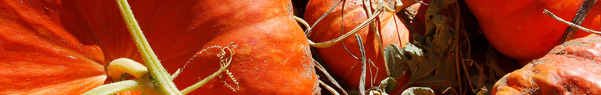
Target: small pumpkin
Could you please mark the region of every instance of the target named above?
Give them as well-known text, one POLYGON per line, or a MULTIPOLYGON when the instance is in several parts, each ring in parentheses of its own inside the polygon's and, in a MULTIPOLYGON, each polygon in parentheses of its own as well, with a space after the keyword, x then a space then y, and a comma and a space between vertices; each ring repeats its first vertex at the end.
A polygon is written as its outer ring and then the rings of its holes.
POLYGON ((565 94, 577 94, 575 95, 585 94, 596 95, 601 94, 601 68, 601 50, 601 36, 593 35, 588 37, 576 39, 567 42, 552 49, 548 54, 541 58, 531 62, 521 69, 514 71, 506 75, 495 84, 493 90, 493 94, 498 95, 532 94, 550 95, 565 94))
MULTIPOLYGON (((562 18, 571 21, 575 15, 583 1, 584 0, 465 0, 465 2, 477 19, 479 24, 487 39, 498 51, 507 56, 518 60, 523 65, 533 59, 542 57, 555 46, 560 44, 560 41, 564 34, 568 26, 542 13, 545 8, 562 18)), ((601 4, 598 3, 594 5, 585 18, 582 26, 592 29, 597 30, 599 29, 601 20, 601 4)), ((590 33, 578 30, 575 35, 574 38, 584 37, 590 33)))
MULTIPOLYGON (((362 70, 361 65, 361 59, 356 59, 361 57, 360 49, 357 42, 358 41, 355 37, 350 37, 330 47, 316 49, 320 58, 324 61, 331 73, 336 77, 343 79, 345 84, 351 88, 357 88, 361 79, 360 75, 362 70)), ((339 5, 322 20, 313 27, 312 32, 309 38, 310 39, 315 42, 324 42, 338 37, 350 31, 368 19, 366 12, 363 7, 363 0, 346 0, 339 5)), ((372 61, 366 66, 372 68, 367 70, 365 87, 378 86, 381 80, 388 77, 385 64, 382 55, 383 51, 380 51, 380 47, 375 36, 375 31, 372 31, 370 28, 366 27, 355 33, 360 35, 362 39, 361 41, 365 48, 366 58, 372 61), (373 61, 374 65, 370 65, 373 61)), ((380 13, 375 21, 379 23, 378 29, 382 38, 382 42, 384 47, 393 43, 399 45, 401 49, 408 41, 409 34, 407 29, 403 23, 394 13, 388 12, 380 13)), ((310 25, 312 25, 333 6, 339 1, 334 0, 311 0, 308 4, 305 11, 305 18, 310 25)), ((409 79, 408 74, 406 74, 396 79, 402 86, 409 79)), ((375 7, 377 3, 373 1, 374 7, 375 7)))

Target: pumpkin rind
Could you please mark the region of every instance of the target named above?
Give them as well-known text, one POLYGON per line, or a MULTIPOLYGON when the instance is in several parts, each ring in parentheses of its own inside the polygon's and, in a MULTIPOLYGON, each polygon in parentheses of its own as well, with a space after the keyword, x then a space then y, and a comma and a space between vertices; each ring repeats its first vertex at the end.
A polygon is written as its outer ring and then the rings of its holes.
POLYGON ((25 1, 21 2, 16 0, 4 0, 0 2, 0 69, 0 94, 79 94, 95 87, 103 84, 107 76, 104 73, 104 68, 102 63, 104 59, 103 53, 98 45, 84 43, 79 41, 62 27, 58 16, 60 12, 60 2, 56 1, 25 1))
MULTIPOLYGON (((220 94, 234 93, 253 94, 261 93, 272 94, 307 94, 318 93, 319 89, 307 41, 297 23, 293 20, 289 1, 278 1, 200 0, 173 1, 165 0, 154 1, 132 0, 130 4, 135 15, 150 44, 167 70, 173 72, 183 67, 187 61, 203 48, 215 45, 226 45, 232 42, 239 46, 234 50, 237 52, 229 69, 240 84, 240 88, 236 93, 224 86, 220 79, 215 79, 194 93, 210 92, 220 94)), ((107 0, 64 0, 60 1, 14 0, 2 0, 0 4, 0 69, 0 94, 79 94, 105 83, 106 78, 105 67, 109 61, 119 58, 128 58, 141 62, 140 56, 120 14, 115 1, 107 0)), ((210 58, 215 58, 215 52, 209 52, 198 55, 175 80, 180 89, 197 82, 205 76, 216 71, 219 63, 210 58)))
MULTIPOLYGON (((358 0, 348 0, 340 4, 313 28, 311 36, 309 38, 315 42, 322 42, 330 40, 340 36, 358 26, 368 18, 364 10, 362 1, 358 0), (342 10, 342 5, 344 5, 344 10, 342 10), (341 33, 341 27, 343 30, 341 33)), ((331 73, 336 77, 343 79, 345 84, 352 88, 358 88, 361 72, 361 63, 360 59, 356 59, 345 50, 345 46, 351 53, 359 58, 361 56, 356 38, 350 37, 330 47, 324 48, 317 48, 318 54, 324 61, 331 73)), ((372 70, 373 74, 372 75, 368 69, 366 76, 366 87, 378 86, 381 80, 387 77, 385 64, 381 54, 380 48, 374 35, 375 31, 372 31, 370 28, 366 27, 355 33, 360 35, 364 44, 366 54, 366 58, 372 61, 378 69, 376 70, 373 65, 368 65, 372 70), (374 83, 370 83, 373 78, 370 76, 375 76, 374 83)), ((402 47, 407 44, 409 35, 407 29, 397 16, 393 13, 388 12, 384 12, 375 20, 380 23, 379 30, 382 37, 383 45, 381 46, 387 46, 393 43, 402 47)), ((339 1, 334 0, 311 0, 306 8, 305 14, 305 18, 309 24, 313 24, 333 6, 339 1)), ((404 79, 409 77, 401 77, 396 80, 403 84, 404 79)))
MULTIPOLYGON (((220 78, 215 78, 200 88, 194 91, 195 93, 210 94, 278 94, 291 95, 298 94, 302 95, 315 94, 319 94, 318 76, 316 75, 307 39, 304 35, 300 26, 294 21, 293 16, 291 2, 284 0, 252 0, 248 1, 242 0, 198 0, 195 4, 191 11, 196 17, 192 19, 192 29, 199 31, 203 35, 198 37, 206 39, 207 43, 202 45, 202 49, 214 46, 226 46, 231 43, 237 47, 231 49, 234 53, 231 64, 228 69, 231 74, 222 73, 220 78), (228 76, 233 76, 238 85, 228 76)), ((219 67, 220 59, 216 55, 222 52, 218 49, 209 49, 205 52, 195 55, 194 59, 186 66, 184 70, 174 81, 180 88, 188 86, 194 83, 189 81, 198 81, 216 71, 219 67)), ((184 66, 184 64, 173 64, 165 66, 169 69, 179 68, 184 66)))
POLYGON ((569 41, 561 45, 554 48, 545 56, 539 59, 537 59, 520 69, 506 75, 496 83, 493 89, 493 94, 502 95, 529 94, 541 94, 545 95, 550 94, 583 94, 596 95, 601 94, 601 59, 597 59, 601 57, 601 37, 596 35, 595 36, 582 38, 569 41))
MULTIPOLYGON (((570 21, 573 19, 583 0, 465 0, 467 5, 478 20, 480 26, 486 37, 489 41, 498 51, 507 56, 518 60, 524 63, 531 61, 533 59, 542 57, 555 46, 558 45, 568 26, 542 13, 544 8, 564 19, 570 21)), ((593 6, 584 20, 582 26, 595 30, 599 30, 601 19, 601 4, 598 3, 593 6)), ((574 38, 581 38, 591 33, 588 33, 580 30, 575 34, 574 38)))

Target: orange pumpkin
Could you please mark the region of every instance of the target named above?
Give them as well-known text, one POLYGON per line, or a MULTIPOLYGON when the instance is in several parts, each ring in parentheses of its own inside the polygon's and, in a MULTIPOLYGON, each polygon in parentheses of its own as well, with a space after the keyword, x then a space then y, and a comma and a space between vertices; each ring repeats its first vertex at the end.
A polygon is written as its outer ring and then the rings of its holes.
MULTIPOLYGON (((229 69, 238 85, 230 79, 226 78, 226 74, 222 74, 224 78, 213 80, 196 91, 205 94, 285 94, 285 95, 296 94, 306 95, 311 94, 318 94, 319 90, 318 79, 313 66, 313 61, 307 40, 301 28, 294 20, 292 6, 291 2, 286 0, 254 0, 250 1, 238 0, 199 0, 190 12, 194 13, 193 24, 198 31, 208 31, 202 32, 200 38, 205 38, 208 42, 201 47, 206 48, 211 47, 216 45, 225 46, 230 43, 239 46, 232 51, 235 51, 229 69)), ((215 56, 219 53, 219 49, 204 53, 196 54, 193 60, 184 70, 183 75, 175 79, 175 83, 181 86, 186 86, 196 82, 189 81, 197 81, 202 77, 210 75, 220 67, 217 63, 221 60, 215 56)), ((165 67, 173 69, 184 66, 183 64, 170 64, 165 67)))
MULTIPOLYGON (((531 59, 540 58, 555 46, 558 45, 568 26, 542 13, 543 9, 547 9, 562 18, 570 21, 573 19, 583 0, 465 0, 467 5, 478 20, 480 26, 486 37, 493 46, 504 55, 522 61, 519 63, 525 63, 531 61, 531 59)), ((591 29, 598 30, 600 26, 601 18, 601 4, 597 3, 589 12, 582 25, 591 29)), ((591 33, 579 31, 575 34, 574 38, 583 37, 591 33)))
MULTIPOLYGON (((350 37, 330 47, 324 48, 317 48, 318 54, 323 60, 333 75, 342 79, 350 88, 358 88, 362 68, 360 59, 353 58, 353 55, 360 58, 361 54, 358 46, 357 39, 353 37, 350 37), (345 46, 349 51, 345 50, 345 46)), ((311 34, 310 39, 315 42, 322 42, 330 40, 340 36, 360 25, 362 23, 368 18, 363 8, 363 1, 359 0, 348 0, 339 5, 314 27, 311 34), (344 10, 342 10, 342 5, 344 5, 344 10)), ((371 60, 378 69, 369 64, 367 66, 372 68, 370 74, 370 70, 367 71, 366 78, 366 87, 378 86, 381 80, 387 77, 385 64, 381 54, 384 53, 382 52, 374 35, 376 31, 372 31, 370 28, 366 27, 356 33, 362 37, 362 42, 365 48, 366 58, 371 60), (373 83, 371 83, 371 79, 375 79, 373 83)), ((379 31, 382 37, 383 45, 381 46, 387 46, 393 43, 402 47, 403 46, 408 43, 408 30, 398 17, 394 13, 384 12, 375 20, 380 23, 379 25, 379 31)), ((305 16, 304 16, 308 23, 312 25, 333 6, 339 1, 334 0, 311 0, 306 7, 305 16)), ((402 84, 408 80, 408 74, 405 75, 396 79, 397 81, 402 84)))
POLYGON ((503 77, 494 85, 493 92, 494 95, 514 95, 518 94, 541 95, 549 95, 568 94, 581 95, 586 94, 593 95, 597 95, 601 94, 601 60, 599 59, 601 56, 601 37, 595 34, 594 36, 577 39, 567 42, 552 49, 548 54, 541 58, 535 60, 524 67, 508 74, 503 77))
MULTIPOLYGON (((135 15, 150 44, 161 61, 171 73, 184 66, 191 57, 196 56, 175 80, 176 85, 181 89, 206 77, 207 73, 214 73, 219 63, 214 61, 215 53, 211 51, 205 53, 195 54, 212 45, 227 45, 232 42, 238 46, 229 70, 239 83, 239 88, 236 93, 222 83, 218 77, 194 93, 197 94, 210 92, 224 94, 242 93, 247 94, 259 93, 274 94, 310 94, 318 91, 317 78, 314 71, 307 43, 301 29, 292 18, 290 1, 271 1, 209 0, 193 0, 175 1, 165 0, 151 1, 133 0, 130 4, 135 15)), ((105 71, 108 62, 118 58, 128 58, 143 62, 122 18, 115 1, 109 0, 0 0, 0 94, 79 94, 103 84, 111 82, 107 77, 105 71)))
MULTIPOLYGON (((76 3, 56 1, 50 0, 46 1, 38 0, 1 0, 0 5, 0 69, 0 85, 0 94, 37 94, 41 95, 50 94, 80 94, 105 83, 105 67, 109 61, 115 58, 126 57, 140 60, 136 48, 130 38, 117 10, 116 3, 113 1, 107 9, 113 9, 115 13, 112 15, 100 16, 100 18, 106 18, 115 17, 116 21, 108 22, 103 19, 92 19, 84 21, 86 17, 73 15, 84 11, 76 10, 81 8, 76 8, 76 3)), ((78 7, 89 7, 84 3, 83 3, 78 7)), ((97 3, 96 4, 101 5, 104 3, 97 3)))

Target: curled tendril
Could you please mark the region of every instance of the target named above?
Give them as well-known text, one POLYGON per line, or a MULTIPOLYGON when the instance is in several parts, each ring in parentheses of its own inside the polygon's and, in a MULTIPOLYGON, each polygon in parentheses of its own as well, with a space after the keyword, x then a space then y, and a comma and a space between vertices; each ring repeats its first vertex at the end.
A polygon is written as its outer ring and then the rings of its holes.
MULTIPOLYGON (((234 48, 237 48, 237 45, 234 45, 233 42, 228 45, 224 47, 217 45, 208 47, 202 50, 196 54, 191 58, 189 60, 184 67, 188 64, 198 55, 205 52, 209 49, 220 49, 221 51, 220 53, 216 55, 216 56, 220 58, 220 69, 211 75, 196 83, 182 90, 181 89, 181 93, 185 94, 189 93, 207 83, 211 80, 218 76, 220 76, 223 71, 226 71, 226 73, 234 83, 237 87, 238 85, 238 83, 233 76, 232 73, 227 70, 227 69, 231 63, 233 56, 235 53, 234 48), (226 55, 229 54, 229 56, 226 55)), ((233 89, 236 90, 238 89, 233 89)))

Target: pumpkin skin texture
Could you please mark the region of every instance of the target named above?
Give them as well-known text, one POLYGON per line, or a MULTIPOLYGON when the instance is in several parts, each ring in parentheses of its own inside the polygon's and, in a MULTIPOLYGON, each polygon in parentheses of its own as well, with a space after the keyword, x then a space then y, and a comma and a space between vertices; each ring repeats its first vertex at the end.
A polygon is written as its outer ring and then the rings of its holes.
MULTIPOLYGON (((192 9, 195 16, 192 23, 198 30, 202 30, 204 36, 198 36, 209 40, 202 48, 207 48, 213 46, 226 46, 233 42, 237 47, 232 49, 235 53, 233 56, 229 71, 238 83, 239 89, 225 72, 221 74, 222 78, 217 78, 212 80, 194 92, 205 94, 268 94, 299 95, 319 94, 318 77, 315 72, 312 59, 307 40, 301 28, 293 19, 292 6, 291 1, 282 0, 199 0, 192 9), (233 89, 230 88, 226 85, 231 85, 233 89)), ((183 73, 173 81, 181 88, 196 83, 188 81, 197 81, 215 72, 219 67, 220 60, 216 55, 220 53, 220 49, 210 49, 205 52, 195 55, 194 59, 186 66, 183 73)), ((184 64, 174 65, 178 68, 184 64)), ((175 69, 170 64, 168 68, 175 69)))
POLYGON ((575 39, 567 42, 554 48, 547 55, 528 64, 524 67, 506 75, 495 84, 493 90, 493 94, 500 95, 531 94, 553 95, 562 94, 574 94, 578 95, 585 94, 596 95, 601 94, 601 59, 597 59, 601 57, 601 37, 597 35, 592 35, 594 36, 575 39))
MULTIPOLYGON (((565 20, 570 21, 573 19, 583 1, 584 0, 466 0, 465 2, 477 19, 481 28, 489 42, 499 51, 503 54, 511 58, 516 59, 523 65, 533 59, 542 57, 555 46, 558 45, 568 26, 542 13, 543 9, 547 9, 565 20)), ((595 30, 599 30, 601 19, 601 4, 597 3, 591 9, 582 24, 582 26, 595 30)), ((579 30, 575 34, 574 38, 581 38, 591 33, 589 33, 579 30)))
POLYGON ((36 95, 71 94, 79 94, 103 84, 107 77, 104 72, 104 64, 102 64, 105 59, 102 51, 97 44, 91 44, 78 40, 78 38, 65 31, 60 24, 59 16, 60 12, 60 2, 51 0, 46 1, 38 0, 29 1, 25 0, 21 3, 17 0, 2 0, 0 3, 0 69, 0 94, 32 94, 36 95))
MULTIPOLYGON (((119 58, 129 58, 139 62, 143 62, 121 16, 115 1, 109 0, 64 0, 60 1, 48 0, 44 1, 34 0, 2 0, 0 4, 0 43, 1 68, 0 79, 1 87, 0 94, 38 94, 45 95, 60 94, 80 94, 105 83, 110 83, 105 74, 105 67, 111 60, 119 58)), ((193 5, 182 1, 178 3, 171 1, 147 2, 141 3, 133 1, 132 7, 136 15, 142 15, 138 20, 143 28, 144 32, 152 47, 163 63, 178 64, 184 64, 195 52, 199 51, 202 45, 196 44, 203 40, 199 40, 200 33, 188 29, 192 15, 181 14, 189 11, 189 9, 180 9, 184 4, 193 5), (152 8, 161 10, 149 12, 152 8)))
MULTIPOLYGON (((240 84, 240 89, 234 93, 217 78, 190 94, 210 94, 214 93, 223 94, 308 94, 318 91, 317 78, 312 66, 308 45, 300 27, 292 19, 291 14, 286 11, 289 1, 273 1, 258 3, 263 1, 221 1, 222 7, 208 6, 218 1, 208 0, 185 0, 181 1, 161 0, 148 1, 144 0, 129 0, 131 8, 152 48, 168 71, 172 73, 181 68, 195 55, 194 59, 175 80, 178 88, 182 89, 202 79, 219 68, 218 61, 214 61, 216 53, 212 52, 196 54, 208 46, 217 45, 224 46, 232 42, 237 45, 235 57, 229 69, 240 84), (251 10, 239 14, 230 9, 251 10), (209 7, 221 9, 209 12, 209 7), (265 6, 250 7, 252 4, 265 6), (249 73, 256 68, 260 71, 249 73), (251 2, 251 5, 241 4, 251 2)), ((111 82, 104 73, 107 63, 118 58, 128 58, 143 63, 136 47, 128 31, 114 0, 0 0, 0 69, 0 94, 25 94, 48 95, 80 94, 103 84, 111 82)))
MULTIPOLYGON (((345 84, 351 88, 356 88, 359 86, 359 82, 362 69, 360 59, 356 59, 344 49, 345 45, 351 53, 359 58, 362 56, 356 38, 352 36, 330 47, 324 48, 317 48, 318 54, 325 63, 330 71, 330 73, 336 77, 343 79, 345 84)), ((348 0, 338 6, 313 28, 311 36, 309 38, 315 42, 322 42, 330 40, 340 36, 358 26, 368 18, 362 6, 362 1, 358 0, 348 0), (342 5, 345 5, 344 10, 342 10, 342 5), (343 32, 340 31, 341 27, 343 27, 343 32), (345 17, 341 17, 343 12, 345 17)), ((373 75, 367 68, 366 75, 366 87, 378 86, 381 80, 387 77, 385 64, 381 54, 380 48, 374 35, 375 32, 371 30, 368 26, 357 32, 362 38, 362 42, 365 48, 366 58, 372 61, 378 69, 377 70, 371 65, 367 65, 367 67, 371 67, 373 75), (370 80, 375 78, 375 83, 370 83, 370 80)), ((388 12, 382 12, 376 20, 380 23, 379 27, 383 42, 383 46, 387 46, 393 43, 401 46, 400 48, 408 43, 408 30, 395 14, 388 12)), ((311 25, 339 1, 333 0, 311 0, 306 7, 305 15, 305 19, 311 25)), ((406 74, 396 79, 402 85, 409 79, 408 74, 406 74)))

